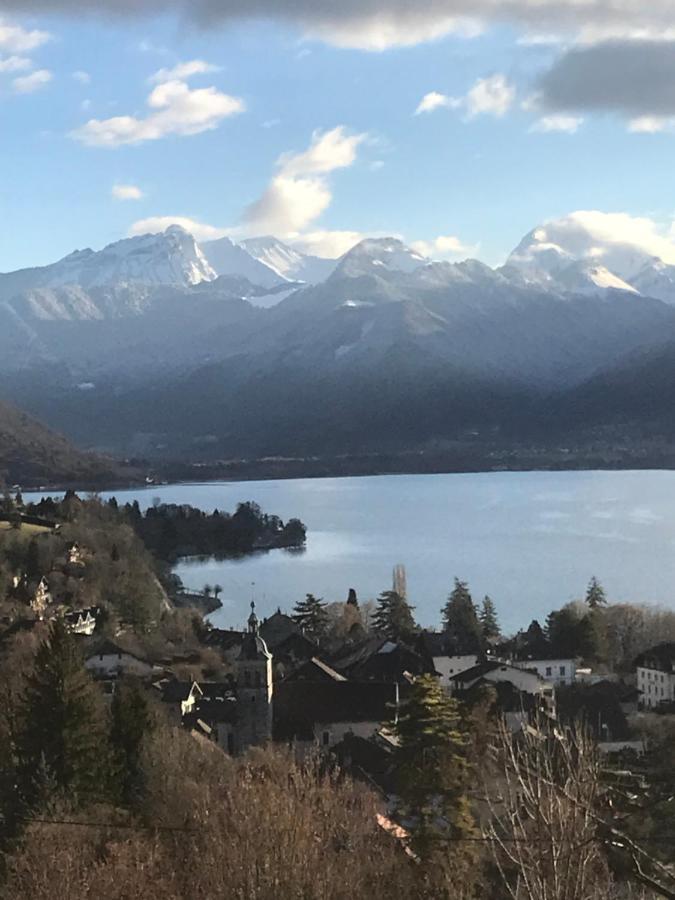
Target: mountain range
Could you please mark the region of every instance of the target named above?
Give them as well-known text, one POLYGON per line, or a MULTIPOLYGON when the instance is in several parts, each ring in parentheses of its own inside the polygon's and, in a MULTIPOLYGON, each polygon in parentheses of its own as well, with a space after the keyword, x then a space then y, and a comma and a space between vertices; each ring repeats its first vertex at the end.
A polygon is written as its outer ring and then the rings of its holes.
POLYGON ((595 437, 616 428, 634 439, 671 433, 670 386, 675 386, 675 267, 633 244, 599 239, 598 234, 565 231, 546 224, 527 234, 501 267, 494 269, 474 259, 455 263, 428 259, 396 238, 366 238, 337 260, 308 255, 271 236, 236 242, 228 237, 200 244, 178 225, 160 234, 126 238, 99 251, 79 250, 54 264, 0 275, 0 370, 3 394, 83 444, 119 453, 202 459, 252 455, 382 452, 438 446, 450 441, 561 441, 569 435, 595 437), (645 416, 645 393, 653 397, 645 416))

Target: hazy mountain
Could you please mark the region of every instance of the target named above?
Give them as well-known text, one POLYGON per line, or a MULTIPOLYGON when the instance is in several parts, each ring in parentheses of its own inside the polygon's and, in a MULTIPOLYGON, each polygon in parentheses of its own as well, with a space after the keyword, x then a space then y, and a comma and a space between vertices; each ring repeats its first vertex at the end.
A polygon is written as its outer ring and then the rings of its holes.
MULTIPOLYGON (((330 267, 329 275, 314 285, 292 282, 313 261, 269 237, 238 246, 228 239, 212 243, 231 272, 215 277, 214 269, 197 283, 148 281, 158 269, 152 264, 145 279, 97 284, 33 285, 0 304, 0 362, 4 373, 0 390, 83 443, 117 451, 167 454, 316 453, 377 447, 402 447, 458 438, 467 431, 485 435, 541 415, 540 398, 555 392, 555 402, 619 363, 675 339, 675 306, 637 291, 653 278, 667 294, 671 268, 632 251, 587 252, 590 239, 555 243, 537 229, 525 238, 503 268, 495 270, 473 259, 458 263, 430 261, 395 238, 364 239, 330 267), (633 269, 633 284, 616 274, 633 269)), ((184 232, 171 229, 167 234, 138 241, 140 248, 172 246, 172 266, 185 273, 177 259, 200 259, 199 250, 184 232)))
POLYGON ((227 236, 219 239, 202 243, 201 250, 215 272, 219 275, 244 277, 253 283, 267 288, 271 288, 290 280, 280 273, 252 255, 242 246, 234 242, 227 236))
POLYGON ((101 458, 80 452, 62 436, 49 430, 30 417, 11 406, 0 402, 0 477, 8 486, 17 483, 35 485, 43 483, 66 482, 92 483, 105 479, 109 480, 117 476, 122 477, 114 464, 101 458))

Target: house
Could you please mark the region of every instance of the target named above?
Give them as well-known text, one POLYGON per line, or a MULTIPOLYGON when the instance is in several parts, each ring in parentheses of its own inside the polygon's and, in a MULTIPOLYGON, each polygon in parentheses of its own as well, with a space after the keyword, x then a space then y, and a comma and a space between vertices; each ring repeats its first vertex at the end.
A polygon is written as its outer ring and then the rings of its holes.
POLYGON ((460 654, 455 644, 445 632, 438 632, 422 631, 418 638, 416 648, 438 674, 440 683, 445 689, 450 689, 450 678, 478 664, 480 658, 478 654, 460 654))
POLYGON ((286 680, 276 687, 274 697, 274 739, 295 744, 316 745, 328 749, 342 742, 349 734, 367 739, 377 733, 383 723, 395 719, 399 702, 399 687, 397 683, 369 681, 364 682, 328 680, 324 681, 302 681, 286 680))
POLYGON ((176 679, 165 679, 152 685, 161 692, 161 702, 166 706, 170 720, 175 724, 180 724, 185 716, 192 714, 203 693, 199 684, 193 681, 180 681, 176 679))
POLYGON ((77 542, 71 542, 66 545, 65 552, 65 559, 66 565, 79 566, 83 564, 83 561, 81 549, 77 542))
POLYGON ((491 685, 498 685, 509 684, 518 694, 527 695, 535 700, 537 709, 549 715, 555 716, 555 698, 553 686, 542 678, 537 672, 521 668, 502 661, 487 661, 479 664, 470 669, 451 677, 451 692, 464 693, 471 689, 479 683, 491 685))
POLYGON ((526 655, 518 655, 513 659, 512 664, 520 668, 536 671, 539 676, 548 682, 557 686, 575 684, 577 667, 576 660, 569 658, 531 658, 526 655))
POLYGON ((333 669, 326 663, 317 657, 313 657, 301 665, 293 672, 289 675, 287 680, 296 681, 330 681, 341 682, 348 681, 345 677, 333 669))
POLYGON ((52 597, 47 579, 44 575, 40 577, 30 577, 26 575, 21 577, 15 576, 13 585, 16 597, 27 604, 38 619, 43 619, 48 606, 52 601, 52 597))
POLYGON ((635 661, 637 676, 637 688, 641 693, 641 707, 647 709, 653 709, 675 702, 675 642, 664 642, 640 654, 635 661))
POLYGON ((138 677, 147 677, 157 670, 148 660, 120 647, 110 640, 105 640, 92 652, 85 658, 85 668, 96 677, 104 679, 113 679, 121 675, 130 675, 138 677))
POLYGON ((91 636, 94 632, 100 612, 100 607, 90 607, 84 609, 76 610, 69 612, 64 615, 64 621, 69 631, 75 634, 91 636))
POLYGON ((330 666, 351 681, 403 682, 407 677, 428 674, 436 674, 433 664, 414 649, 399 641, 393 641, 383 636, 367 637, 367 639, 330 659, 330 666))

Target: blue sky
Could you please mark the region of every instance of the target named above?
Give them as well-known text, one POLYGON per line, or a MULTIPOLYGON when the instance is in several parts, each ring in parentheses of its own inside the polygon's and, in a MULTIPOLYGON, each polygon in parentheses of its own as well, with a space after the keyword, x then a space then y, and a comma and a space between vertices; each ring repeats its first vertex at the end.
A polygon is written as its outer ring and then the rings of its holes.
MULTIPOLYGON (((380 27, 375 0, 369 0, 369 20, 360 23, 358 10, 340 21, 327 12, 324 20, 262 13, 255 23, 222 15, 209 23, 189 21, 175 3, 152 2, 145 17, 78 15, 77 0, 63 0, 59 14, 41 14, 39 0, 23 16, 12 2, 0 1, 0 208, 0 271, 50 262, 77 248, 96 247, 176 218, 194 221, 198 238, 228 233, 236 238, 271 230, 302 247, 335 254, 363 234, 397 234, 436 255, 455 259, 471 255, 497 265, 531 227, 577 210, 598 210, 647 219, 656 236, 669 238, 675 206, 672 194, 675 93, 662 84, 675 69, 675 35, 663 32, 659 0, 643 22, 626 13, 626 21, 602 16, 603 0, 594 0, 594 19, 573 24, 564 18, 566 0, 543 0, 551 9, 551 21, 527 20, 528 0, 516 1, 526 11, 510 20, 487 13, 459 34, 436 20, 387 22, 374 40, 382 50, 360 47, 380 27), (624 84, 620 76, 630 61, 635 78, 624 84)), ((441 0, 449 8, 462 0, 441 0)))

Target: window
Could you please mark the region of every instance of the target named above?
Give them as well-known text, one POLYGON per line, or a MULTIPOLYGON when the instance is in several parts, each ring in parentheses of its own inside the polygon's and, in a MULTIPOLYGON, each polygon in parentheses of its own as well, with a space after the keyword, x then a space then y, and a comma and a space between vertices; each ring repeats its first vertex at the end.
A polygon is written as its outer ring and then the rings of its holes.
POLYGON ((565 676, 566 672, 566 667, 563 665, 559 667, 560 674, 561 676, 565 676))
POLYGON ((546 676, 551 676, 552 674, 552 667, 548 666, 547 665, 545 672, 546 676))
POLYGON ((322 735, 322 742, 323 746, 328 746, 330 742, 330 732, 328 731, 324 731, 322 735))

